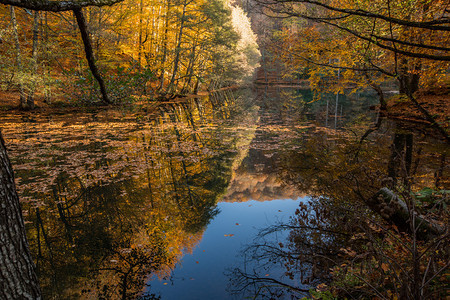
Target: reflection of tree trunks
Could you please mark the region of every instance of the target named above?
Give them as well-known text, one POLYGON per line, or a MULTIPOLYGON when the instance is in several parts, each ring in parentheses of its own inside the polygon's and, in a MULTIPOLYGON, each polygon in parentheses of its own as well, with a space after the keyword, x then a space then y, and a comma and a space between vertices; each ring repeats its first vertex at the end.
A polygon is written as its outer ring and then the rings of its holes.
MULTIPOLYGON (((69 238, 70 243, 73 243, 72 234, 72 227, 67 219, 64 209, 61 202, 62 202, 61 198, 59 197, 58 192, 54 186, 53 191, 54 199, 55 199, 58 212, 60 219, 64 225, 64 226, 66 230, 68 240, 69 238)), ((60 184, 58 181, 58 190, 61 191, 60 184)))
POLYGON ((435 185, 437 189, 439 189, 440 183, 440 181, 443 175, 443 171, 446 165, 446 156, 447 155, 443 154, 441 156, 441 163, 439 168, 435 173, 435 185))
POLYGON ((64 209, 61 203, 57 203, 58 214, 59 214, 60 219, 64 225, 65 229, 66 229, 67 235, 68 240, 72 243, 73 242, 72 235, 72 231, 71 226, 68 221, 65 214, 64 209))
POLYGON ((32 259, 26 235, 25 227, 22 214, 22 210, 16 190, 14 179, 14 173, 6 151, 4 140, 0 132, 0 267, 0 299, 41 299, 41 293, 37 277, 35 271, 35 266, 32 259))
MULTIPOLYGON (((184 174, 185 184, 188 190, 188 196, 190 201, 190 205, 193 207, 198 208, 198 206, 196 202, 192 192, 191 189, 188 179, 188 174, 187 167, 184 160, 183 159, 182 164, 184 174)), ((184 159, 184 154, 183 157, 184 159)))
POLYGON ((364 71, 364 75, 367 80, 367 81, 371 87, 375 90, 379 98, 380 108, 380 110, 386 110, 387 108, 387 103, 385 99, 384 94, 380 86, 373 81, 370 77, 367 71, 364 71))
MULTIPOLYGON (((169 153, 168 161, 169 159, 169 165, 172 181, 173 188, 175 197, 174 197, 178 208, 181 214, 182 215, 183 215, 183 211, 180 200, 178 189, 178 185, 175 177, 174 168, 171 155, 169 153)), ((170 151, 170 147, 168 143, 167 144, 167 150, 170 151)))
POLYGON ((367 137, 373 132, 378 130, 380 127, 382 122, 382 118, 377 118, 377 120, 374 126, 368 129, 361 138, 359 143, 362 144, 367 137))
POLYGON ((369 128, 360 139, 358 148, 356 151, 354 158, 357 159, 359 155, 361 148, 362 145, 365 139, 372 133, 376 131, 380 128, 382 122, 382 118, 377 118, 377 120, 373 127, 369 128))
MULTIPOLYGON (((189 200, 192 207, 197 207, 193 197, 192 196, 192 192, 189 183, 187 179, 188 178, 188 174, 187 167, 184 160, 181 161, 183 162, 181 162, 184 174, 184 179, 186 187, 187 187, 189 200)), ((177 142, 180 143, 182 141, 180 132, 179 132, 178 128, 175 127, 175 133, 177 138, 177 142)), ((182 157, 185 158, 184 153, 182 153, 182 157)))
POLYGON ((406 134, 405 137, 405 174, 404 183, 405 185, 407 181, 409 181, 408 177, 410 177, 411 173, 412 158, 413 146, 413 134, 406 134))
POLYGON ((152 210, 154 208, 154 204, 153 191, 151 181, 150 170, 148 166, 148 159, 146 154, 145 157, 147 169, 147 172, 146 170, 148 184, 149 194, 151 206, 152 210))
POLYGON ((172 160, 173 159, 169 158, 169 163, 172 180, 173 187, 174 189, 175 200, 179 209, 180 212, 183 216, 183 211, 180 200, 180 195, 178 191, 178 185, 175 178, 173 166, 172 160))
POLYGON ((397 182, 398 176, 402 176, 403 180, 403 184, 408 185, 412 162, 413 136, 411 133, 395 133, 393 142, 391 155, 388 166, 388 176, 392 179, 391 188, 393 188, 397 182), (404 172, 403 174, 399 174, 399 170, 404 172))
POLYGON ((432 127, 439 131, 440 134, 444 137, 448 144, 449 142, 450 144, 450 137, 447 131, 440 125, 436 122, 435 117, 430 114, 415 98, 413 95, 408 95, 409 100, 414 104, 425 117, 428 122, 430 122, 432 127))
POLYGON ((197 129, 195 123, 194 118, 192 114, 192 110, 188 104, 186 103, 187 104, 182 104, 182 107, 185 112, 187 118, 189 123, 194 131, 193 138, 195 142, 196 140, 196 136, 195 132, 197 129))
MULTIPOLYGON (((37 264, 37 268, 39 268, 39 260, 43 257, 42 254, 41 240, 40 233, 40 224, 36 218, 35 227, 37 238, 36 237, 37 241, 38 253, 37 261, 36 266, 37 264)), ((40 208, 36 208, 36 213, 37 215, 37 210, 40 208)))
POLYGON ((51 244, 48 238, 48 236, 45 230, 43 222, 41 217, 39 208, 36 208, 36 218, 38 226, 38 229, 40 226, 44 240, 45 243, 49 252, 49 260, 52 267, 53 268, 54 268, 53 255, 51 244))
MULTIPOLYGON (((145 147, 144 160, 145 158, 146 166, 146 171, 149 194, 151 206, 152 210, 154 208, 154 204, 153 191, 151 182, 151 178, 149 164, 149 160, 147 155, 148 147, 145 147)), ((144 134, 142 138, 144 145, 146 141, 145 139, 145 135, 144 134)), ((153 160, 151 160, 152 164, 152 168, 153 166, 153 160)))
POLYGON ((128 299, 127 294, 127 286, 128 282, 127 281, 129 273, 129 272, 125 273, 124 273, 122 277, 123 278, 121 283, 122 287, 122 295, 121 299, 124 300, 128 299))

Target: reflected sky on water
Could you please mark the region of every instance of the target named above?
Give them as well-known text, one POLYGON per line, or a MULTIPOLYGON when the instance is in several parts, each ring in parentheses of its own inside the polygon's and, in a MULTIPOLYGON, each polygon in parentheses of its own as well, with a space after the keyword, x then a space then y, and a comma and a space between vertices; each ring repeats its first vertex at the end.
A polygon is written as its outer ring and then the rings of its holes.
MULTIPOLYGON (((358 140, 374 122, 378 114, 368 109, 377 102, 373 95, 360 93, 340 97, 338 110, 332 108, 336 95, 326 95, 314 102, 310 91, 287 89, 260 89, 212 94, 206 97, 161 105, 151 116, 139 111, 107 111, 62 115, 1 115, 1 125, 16 173, 30 244, 37 266, 45 298, 58 299, 134 299, 145 289, 147 296, 160 293, 163 299, 231 299, 226 288, 232 276, 227 270, 237 266, 251 267, 258 263, 250 260, 244 265, 243 246, 252 243, 259 230, 278 221, 287 222, 295 212, 299 202, 313 196, 351 199, 356 178, 373 186, 363 186, 363 193, 369 194, 376 190, 385 173, 390 172, 399 178, 401 174, 399 161, 391 152, 393 142, 409 149, 414 144, 413 159, 419 188, 436 179, 433 174, 445 161, 445 149, 422 132, 402 138, 404 127, 386 122, 363 143, 358 140)), ((259 276, 287 280, 283 268, 258 266, 259 276)))
MULTIPOLYGON (((297 207, 300 200, 284 199, 265 201, 261 202, 252 200, 239 203, 226 203, 222 202, 218 204, 220 212, 208 226, 199 245, 194 249, 192 254, 186 254, 183 259, 176 267, 169 278, 160 281, 156 279, 150 282, 152 293, 159 294, 165 299, 232 299, 233 296, 226 291, 229 280, 226 271, 241 264, 246 257, 241 251, 244 246, 252 241, 260 230, 277 222, 287 222, 297 207)), ((279 236, 280 241, 284 241, 285 236, 279 236)), ((235 296, 237 300, 241 296, 235 296)))

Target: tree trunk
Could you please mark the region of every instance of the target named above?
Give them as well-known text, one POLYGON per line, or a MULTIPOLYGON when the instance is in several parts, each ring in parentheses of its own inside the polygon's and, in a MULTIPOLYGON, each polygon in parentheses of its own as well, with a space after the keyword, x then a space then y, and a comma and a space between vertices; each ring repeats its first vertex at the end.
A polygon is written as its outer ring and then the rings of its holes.
POLYGON ((22 77, 23 75, 21 74, 23 70, 22 68, 21 55, 20 45, 18 33, 18 29, 16 17, 15 13, 15 9, 12 5, 10 8, 10 16, 13 30, 15 43, 16 53, 16 60, 17 70, 19 74, 19 85, 20 101, 20 105, 22 109, 27 109, 27 103, 25 94, 22 82, 22 77))
POLYGON ((387 108, 387 103, 384 97, 384 94, 380 86, 373 81, 367 71, 366 69, 363 73, 368 83, 376 92, 379 98, 380 108, 380 110, 386 110, 387 108))
POLYGON ((39 26, 40 20, 39 11, 35 11, 34 13, 33 28, 33 33, 32 56, 32 75, 33 81, 31 89, 27 97, 27 106, 31 109, 35 109, 34 94, 37 84, 37 77, 36 79, 37 73, 38 64, 37 59, 38 48, 39 34, 39 26))
POLYGON ((0 299, 41 299, 41 294, 37 278, 33 261, 31 257, 27 240, 21 208, 15 186, 13 170, 9 160, 1 133, 0 134, 0 299))
POLYGON ((420 74, 421 67, 419 64, 415 64, 412 66, 410 66, 407 59, 402 59, 400 62, 398 79, 399 83, 399 90, 400 94, 404 94, 409 96, 414 94, 419 88, 420 74))
POLYGON ((446 231, 440 225, 430 222, 416 212, 411 212, 406 203, 390 190, 387 188, 381 188, 375 195, 366 202, 371 209, 379 214, 384 219, 396 225, 401 230, 406 231, 411 233, 416 232, 419 239, 427 239, 432 236, 443 234, 446 231), (415 227, 411 227, 413 223, 415 227))
POLYGON ((187 79, 184 84, 181 92, 182 94, 191 92, 191 90, 189 90, 189 87, 192 81, 192 78, 194 73, 194 69, 196 57, 196 51, 197 43, 194 39, 193 43, 190 56, 189 63, 186 72, 187 79))
POLYGON ((111 104, 112 103, 108 96, 105 84, 103 79, 100 74, 96 65, 92 47, 85 19, 81 8, 77 8, 73 10, 73 12, 76 18, 77 22, 83 42, 85 50, 86 58, 91 71, 94 77, 97 81, 99 85, 102 96, 103 101, 107 104, 111 104))
POLYGON ((142 61, 141 63, 142 51, 142 45, 143 37, 142 39, 143 33, 142 27, 143 19, 143 0, 140 1, 139 12, 139 31, 138 50, 138 66, 139 74, 141 71, 141 67, 142 61))
POLYGON ((398 79, 399 81, 399 93, 402 94, 411 95, 419 89, 419 81, 420 77, 419 74, 413 74, 415 73, 411 74, 404 74, 400 75, 398 79))
POLYGON ((185 25, 186 16, 186 12, 188 4, 192 1, 189 1, 185 0, 183 4, 183 9, 180 21, 180 25, 177 44, 175 48, 175 56, 173 64, 173 71, 171 79, 168 88, 168 93, 172 93, 176 90, 175 81, 178 72, 180 57, 181 50, 181 46, 183 39, 183 32, 185 25))
POLYGON ((44 103, 50 104, 52 100, 51 93, 50 73, 50 69, 49 62, 50 61, 49 38, 48 14, 49 13, 45 12, 41 21, 41 33, 42 41, 43 61, 42 65, 43 71, 42 70, 43 75, 44 93, 44 103))
POLYGON ((410 172, 412 160, 413 137, 411 133, 404 134, 406 133, 396 132, 394 136, 391 153, 390 159, 388 165, 388 175, 392 180, 390 188, 392 188, 397 184, 397 180, 399 176, 403 179, 403 184, 408 185, 408 177, 410 176, 410 172))
POLYGON ((170 15, 169 15, 171 7, 170 2, 170 0, 167 0, 167 5, 165 17, 165 25, 163 41, 163 55, 161 61, 161 67, 160 72, 161 74, 159 91, 163 91, 164 90, 165 72, 165 65, 167 58, 168 35, 169 26, 170 18, 169 20, 170 15))

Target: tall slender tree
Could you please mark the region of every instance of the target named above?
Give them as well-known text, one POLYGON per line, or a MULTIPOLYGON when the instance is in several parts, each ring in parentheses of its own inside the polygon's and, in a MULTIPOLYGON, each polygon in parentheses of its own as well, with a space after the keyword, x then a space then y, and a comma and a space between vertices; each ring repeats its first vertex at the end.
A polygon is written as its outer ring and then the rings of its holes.
MULTIPOLYGON (((95 60, 85 18, 82 11, 82 7, 93 6, 109 6, 124 0, 96 0, 74 1, 58 1, 48 0, 40 1, 18 0, 0 0, 1 4, 11 5, 12 9, 14 6, 39 11, 51 11, 55 12, 72 11, 75 15, 83 42, 87 61, 94 77, 98 82, 102 96, 103 102, 110 104, 112 103, 108 95, 104 81, 98 70, 95 60)), ((14 16, 12 12, 10 16, 14 16)), ((22 101, 26 102, 26 99, 22 101)))

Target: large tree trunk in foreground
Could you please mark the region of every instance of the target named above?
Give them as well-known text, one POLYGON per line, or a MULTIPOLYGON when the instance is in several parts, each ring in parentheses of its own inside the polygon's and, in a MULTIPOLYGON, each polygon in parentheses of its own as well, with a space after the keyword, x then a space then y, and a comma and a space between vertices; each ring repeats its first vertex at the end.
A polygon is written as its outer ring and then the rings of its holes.
POLYGON ((15 186, 13 171, 9 160, 7 154, 4 142, 0 131, 0 299, 41 299, 41 294, 37 278, 35 271, 35 267, 29 250, 21 208, 15 186))

